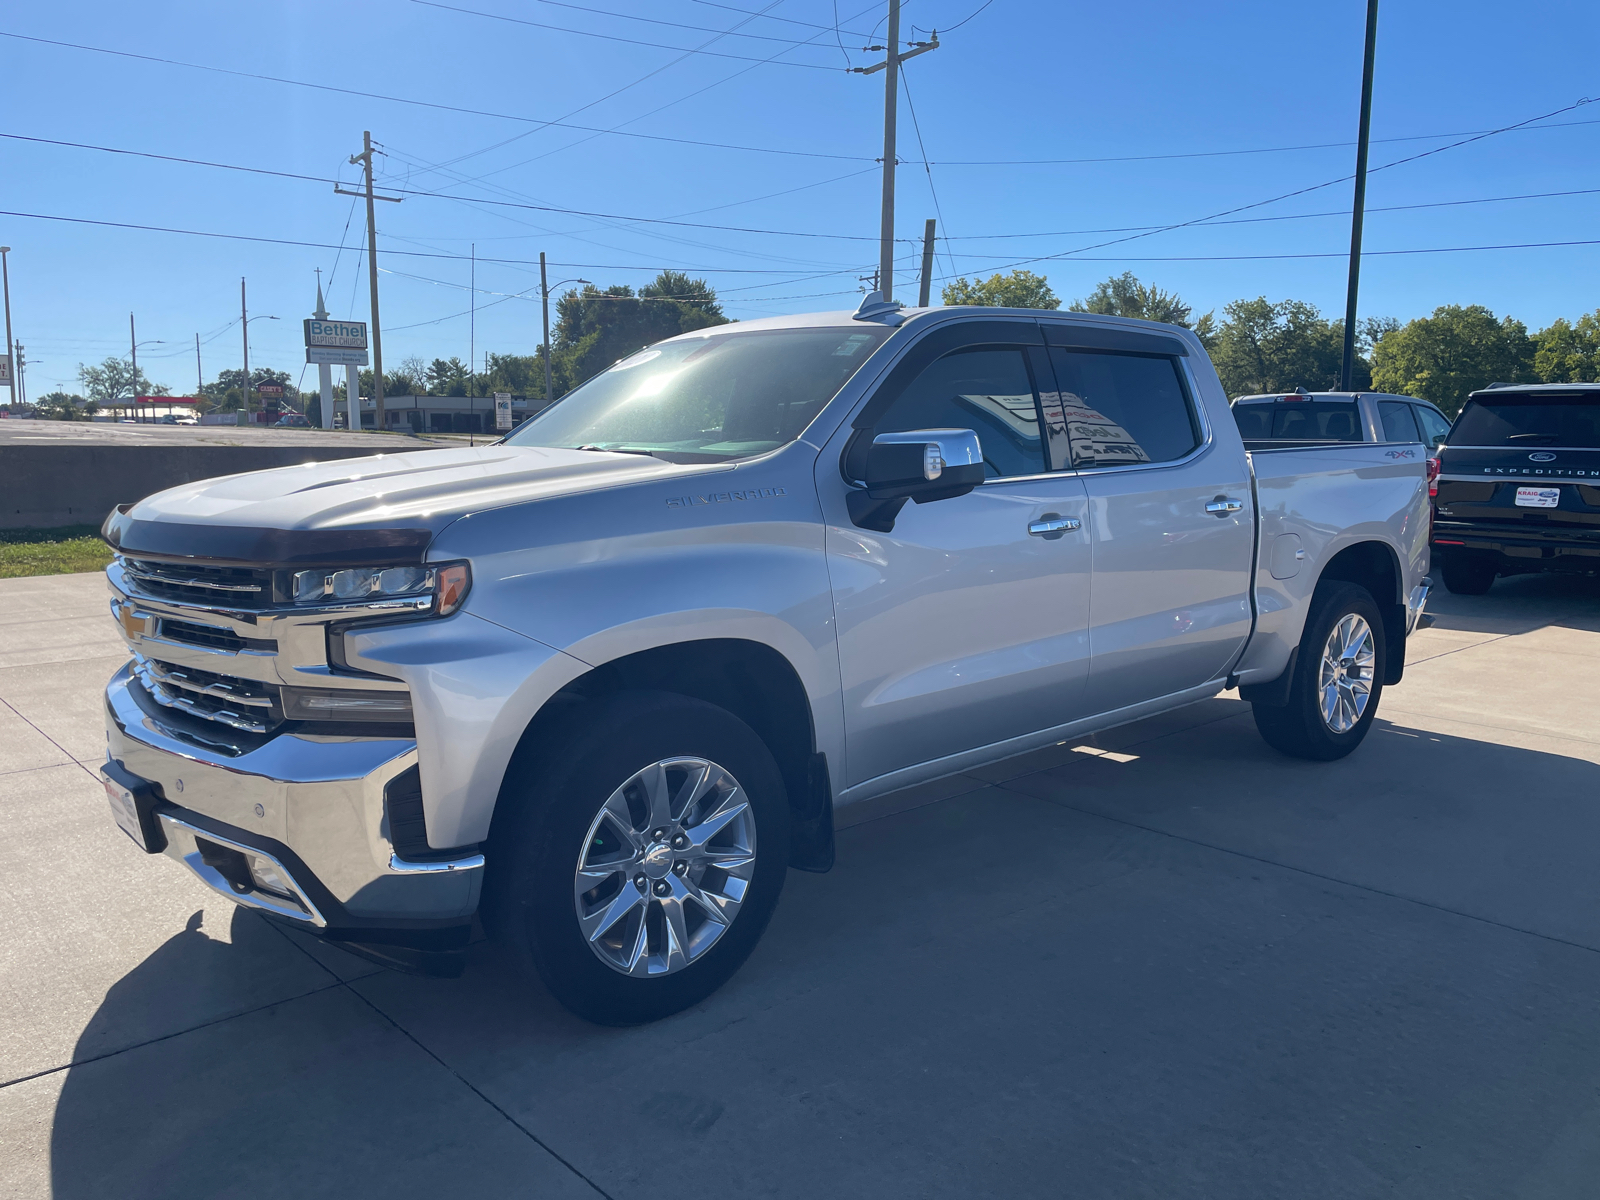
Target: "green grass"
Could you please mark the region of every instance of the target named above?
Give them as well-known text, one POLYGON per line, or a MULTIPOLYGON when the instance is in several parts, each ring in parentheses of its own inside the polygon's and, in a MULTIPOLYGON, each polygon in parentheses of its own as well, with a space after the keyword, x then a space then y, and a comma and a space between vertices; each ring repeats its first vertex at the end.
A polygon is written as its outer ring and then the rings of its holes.
POLYGON ((98 535, 98 525, 76 525, 49 529, 0 529, 0 579, 102 570, 111 560, 111 551, 98 535))

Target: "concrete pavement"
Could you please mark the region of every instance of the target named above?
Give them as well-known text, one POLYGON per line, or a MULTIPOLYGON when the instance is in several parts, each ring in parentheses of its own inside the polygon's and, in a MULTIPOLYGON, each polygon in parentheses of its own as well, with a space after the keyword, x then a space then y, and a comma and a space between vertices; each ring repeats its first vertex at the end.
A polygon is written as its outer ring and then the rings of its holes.
POLYGON ((92 769, 104 752, 98 687, 122 659, 97 576, 0 582, 0 901, 11 915, 0 948, 0 1192, 8 1196, 417 1195, 679 1197, 721 1195, 1192 1197, 1589 1197, 1600 1174, 1600 687, 1600 584, 1535 578, 1500 582, 1486 598, 1435 597, 1436 623, 1413 638, 1406 682, 1385 693, 1378 723, 1362 750, 1340 764, 1304 764, 1268 750, 1232 695, 1092 739, 1093 755, 1069 744, 880 801, 839 834, 839 866, 826 877, 792 872, 778 914, 750 963, 702 1006, 641 1030, 603 1030, 577 1022, 480 944, 463 979, 430 981, 388 973, 235 909, 165 860, 140 857, 113 826, 92 769))

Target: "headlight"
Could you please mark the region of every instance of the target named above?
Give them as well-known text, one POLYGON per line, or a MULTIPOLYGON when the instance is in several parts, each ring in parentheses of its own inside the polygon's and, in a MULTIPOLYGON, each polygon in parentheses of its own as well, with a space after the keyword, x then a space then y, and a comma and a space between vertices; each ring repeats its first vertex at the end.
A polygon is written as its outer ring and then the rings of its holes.
POLYGON ((435 595, 437 615, 449 615, 460 607, 470 587, 470 571, 465 563, 457 564, 377 568, 356 568, 341 570, 314 569, 295 572, 290 579, 290 593, 295 604, 359 603, 372 600, 435 595))

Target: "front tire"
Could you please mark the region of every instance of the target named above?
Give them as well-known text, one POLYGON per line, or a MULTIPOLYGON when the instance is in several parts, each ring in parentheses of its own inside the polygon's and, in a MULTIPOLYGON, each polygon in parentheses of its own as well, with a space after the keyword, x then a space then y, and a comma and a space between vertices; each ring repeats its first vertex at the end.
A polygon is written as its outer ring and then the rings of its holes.
POLYGON ((777 904, 788 862, 789 806, 780 772, 763 741, 736 716, 711 704, 675 694, 637 691, 586 702, 540 733, 538 747, 510 771, 499 801, 485 886, 485 918, 493 936, 535 969, 554 996, 573 1013, 602 1025, 631 1025, 659 1019, 701 1001, 727 981, 753 950, 777 904))
POLYGON ((1319 586, 1313 598, 1289 690, 1288 703, 1282 706, 1252 705, 1257 729, 1269 745, 1287 755, 1317 761, 1331 761, 1348 755, 1364 740, 1375 716, 1383 687, 1386 646, 1381 615, 1369 592, 1358 585, 1340 582, 1319 586))

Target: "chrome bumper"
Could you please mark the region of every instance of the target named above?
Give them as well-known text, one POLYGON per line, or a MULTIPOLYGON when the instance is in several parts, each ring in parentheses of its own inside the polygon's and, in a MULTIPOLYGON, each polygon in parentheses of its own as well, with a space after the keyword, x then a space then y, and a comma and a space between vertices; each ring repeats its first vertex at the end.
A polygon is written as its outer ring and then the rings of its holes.
POLYGON ((128 666, 115 674, 106 690, 108 757, 128 772, 152 785, 165 803, 158 813, 166 840, 165 854, 184 864, 206 884, 236 902, 332 931, 397 922, 405 925, 468 919, 477 908, 482 876, 483 856, 472 854, 442 861, 408 862, 398 858, 389 839, 384 802, 384 786, 417 761, 416 743, 411 739, 336 737, 288 733, 237 755, 186 740, 139 704, 128 666), (284 896, 241 890, 203 859, 195 838, 271 860, 289 885, 284 896))

